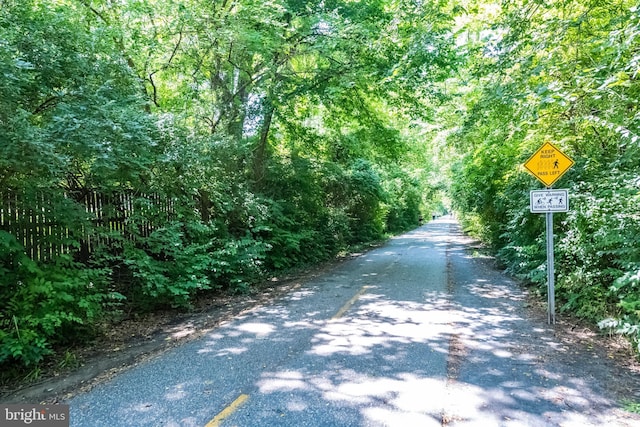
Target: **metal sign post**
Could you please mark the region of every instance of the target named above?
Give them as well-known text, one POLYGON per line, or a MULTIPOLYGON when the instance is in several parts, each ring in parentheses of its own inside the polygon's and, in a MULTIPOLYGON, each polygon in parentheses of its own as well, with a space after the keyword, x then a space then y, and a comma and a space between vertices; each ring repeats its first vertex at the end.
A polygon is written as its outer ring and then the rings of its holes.
POLYGON ((569 197, 567 189, 554 189, 548 188, 545 190, 534 190, 530 192, 530 211, 533 213, 545 213, 546 217, 546 241, 547 263, 548 304, 548 324, 555 324, 555 294, 554 271, 554 246, 553 223, 553 212, 567 212, 569 205, 569 197))
POLYGON ((530 192, 530 212, 535 213, 546 213, 546 240, 547 262, 548 308, 548 324, 556 324, 555 310, 554 255, 553 212, 567 212, 569 203, 568 190, 555 190, 550 187, 574 164, 572 159, 562 153, 559 149, 549 142, 545 142, 542 147, 523 165, 529 172, 546 186, 547 190, 535 190, 530 192))
POLYGON ((554 247, 553 224, 553 212, 546 212, 546 239, 547 261, 547 272, 548 294, 548 324, 555 324, 555 294, 554 271, 554 247))

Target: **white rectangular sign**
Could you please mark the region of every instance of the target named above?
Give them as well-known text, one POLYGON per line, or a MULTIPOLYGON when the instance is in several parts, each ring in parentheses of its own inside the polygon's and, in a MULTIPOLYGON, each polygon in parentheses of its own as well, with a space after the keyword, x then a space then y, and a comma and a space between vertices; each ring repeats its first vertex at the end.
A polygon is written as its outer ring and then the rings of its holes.
POLYGON ((568 195, 568 190, 564 189, 551 189, 549 190, 534 190, 530 192, 530 213, 537 213, 562 212, 567 212, 569 204, 568 195))

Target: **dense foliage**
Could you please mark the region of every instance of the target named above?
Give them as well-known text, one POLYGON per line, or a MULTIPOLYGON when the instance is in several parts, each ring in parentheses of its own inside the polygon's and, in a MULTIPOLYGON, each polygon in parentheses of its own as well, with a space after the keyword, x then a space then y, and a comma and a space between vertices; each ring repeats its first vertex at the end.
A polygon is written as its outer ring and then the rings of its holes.
POLYGON ((187 307, 202 293, 219 291, 242 292, 259 280, 284 269, 330 258, 346 248, 418 225, 418 218, 437 208, 439 194, 429 180, 435 171, 429 146, 414 123, 428 116, 442 97, 437 85, 455 66, 450 29, 453 21, 447 4, 381 0, 372 2, 283 0, 268 1, 140 0, 0 0, 0 190, 5 228, 0 230, 0 367, 37 366, 48 354, 91 335, 98 325, 135 313, 167 307, 187 307))
POLYGON ((629 0, 464 2, 400 0, 351 1, 255 0, 0 0, 0 368, 34 368, 47 356, 93 334, 98 325, 146 311, 175 307, 187 309, 202 293, 243 292, 262 279, 286 269, 331 258, 347 248, 416 226, 419 218, 440 209, 449 198, 467 227, 492 245, 510 271, 545 291, 544 218, 528 212, 528 192, 541 186, 520 165, 546 140, 552 141, 577 162, 556 185, 570 190, 570 212, 555 216, 557 295, 564 309, 640 341, 640 178, 639 89, 640 10, 629 0))
POLYGON ((555 217, 557 293, 562 309, 591 320, 640 342, 640 123, 638 66, 640 43, 640 11, 633 1, 570 1, 545 2, 518 0, 491 6, 476 5, 477 19, 468 24, 464 46, 473 56, 462 78, 474 82, 458 92, 462 98, 464 116, 451 135, 450 141, 460 154, 451 171, 459 178, 452 183, 452 198, 465 214, 466 225, 494 245, 510 271, 546 290, 544 231, 544 216, 528 213, 528 191, 542 187, 540 183, 523 171, 520 165, 546 140, 553 142, 576 161, 575 166, 557 183, 556 188, 568 188, 570 193, 570 212, 555 217))

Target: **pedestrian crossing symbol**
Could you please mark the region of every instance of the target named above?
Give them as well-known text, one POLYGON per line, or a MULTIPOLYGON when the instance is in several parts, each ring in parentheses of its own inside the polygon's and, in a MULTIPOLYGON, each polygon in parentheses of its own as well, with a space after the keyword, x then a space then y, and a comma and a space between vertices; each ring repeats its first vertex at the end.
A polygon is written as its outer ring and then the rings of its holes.
POLYGON ((548 187, 551 187, 567 170, 573 166, 574 161, 563 153, 555 146, 549 142, 545 142, 539 150, 524 163, 524 167, 535 177, 548 187))

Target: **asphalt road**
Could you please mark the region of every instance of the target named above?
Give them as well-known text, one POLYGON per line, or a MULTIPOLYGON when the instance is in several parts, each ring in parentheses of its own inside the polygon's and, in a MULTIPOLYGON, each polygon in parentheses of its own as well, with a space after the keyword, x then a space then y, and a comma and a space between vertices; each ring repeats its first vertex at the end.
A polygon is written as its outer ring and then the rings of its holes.
POLYGON ((344 263, 272 303, 244 313, 197 340, 191 341, 130 370, 70 400, 72 426, 94 427, 103 426, 403 426, 640 426, 639 419, 618 409, 600 376, 592 376, 563 342, 555 338, 553 328, 528 315, 523 291, 481 257, 475 255, 453 219, 445 217, 389 241, 386 245, 344 263))

